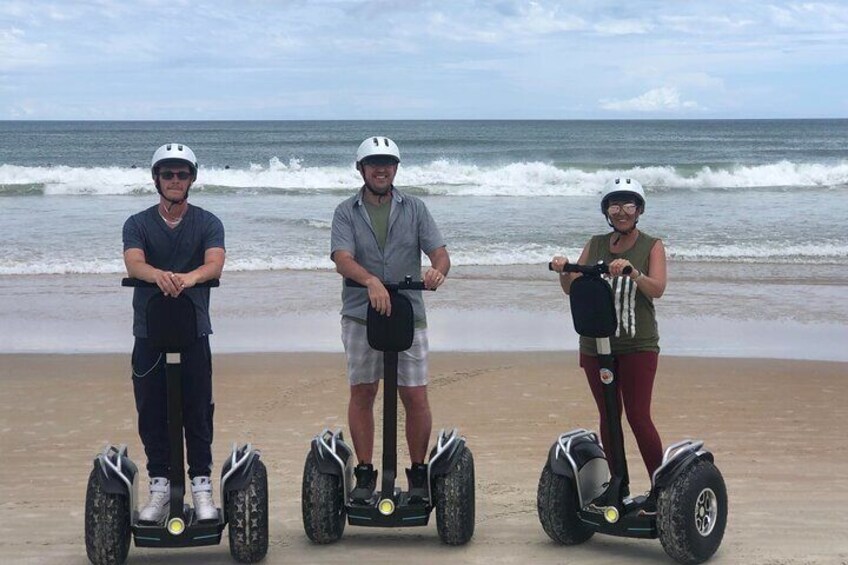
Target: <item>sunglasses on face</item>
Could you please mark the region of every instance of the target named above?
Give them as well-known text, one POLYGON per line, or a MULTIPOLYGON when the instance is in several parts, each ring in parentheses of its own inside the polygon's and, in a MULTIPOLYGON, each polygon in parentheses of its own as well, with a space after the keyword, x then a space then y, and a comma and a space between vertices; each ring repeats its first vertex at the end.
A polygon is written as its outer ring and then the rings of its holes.
POLYGON ((164 180, 172 180, 175 176, 182 181, 187 180, 191 177, 191 173, 184 171, 175 172, 173 171, 162 171, 159 173, 159 177, 164 180))
POLYGON ((388 156, 375 156, 371 157, 368 157, 362 160, 361 163, 366 166, 388 166, 397 164, 398 162, 394 157, 388 156))
POLYGON ((636 204, 632 203, 627 204, 619 205, 618 204, 610 205, 607 209, 608 214, 613 215, 620 213, 622 211, 628 215, 632 215, 635 214, 638 208, 636 204))

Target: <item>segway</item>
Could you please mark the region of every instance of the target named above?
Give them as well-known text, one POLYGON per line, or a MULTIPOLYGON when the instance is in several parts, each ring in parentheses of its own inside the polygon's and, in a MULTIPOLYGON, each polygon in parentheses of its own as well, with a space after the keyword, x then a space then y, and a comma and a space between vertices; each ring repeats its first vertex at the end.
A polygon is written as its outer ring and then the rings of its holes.
POLYGON ((626 537, 659 539, 667 554, 680 563, 693 564, 708 560, 720 546, 725 529, 728 509, 725 483, 712 454, 703 447, 704 441, 687 439, 671 445, 665 450, 660 467, 653 473, 651 490, 645 495, 629 497, 629 482, 617 396, 617 383, 609 337, 615 333, 617 322, 611 286, 601 277, 609 273, 608 266, 602 263, 591 266, 567 264, 564 271, 583 274, 570 285, 570 304, 574 327, 578 334, 596 339, 600 369, 598 377, 603 384, 605 410, 611 445, 602 446, 597 433, 584 429, 576 429, 561 435, 551 448, 539 482, 537 498, 538 514, 544 530, 553 540, 566 545, 581 544, 597 533, 626 537), (605 454, 613 454, 614 467, 611 472, 605 454))
MULTIPOLYGON (((180 352, 186 349, 197 337, 195 308, 190 298, 183 293, 175 299, 156 292, 147 304, 147 321, 151 343, 165 355, 166 367, 168 429, 170 446, 170 512, 161 523, 141 522, 138 516, 138 468, 129 457, 126 445, 109 445, 95 458, 88 482, 85 513, 85 538, 88 557, 93 564, 121 564, 127 559, 131 534, 137 547, 173 548, 213 545, 219 544, 225 527, 229 527, 230 553, 237 562, 248 563, 260 561, 268 551, 268 509, 267 474, 259 452, 250 445, 234 446, 231 455, 223 465, 220 484, 221 507, 215 520, 198 520, 192 507, 184 503, 185 483, 180 352)), ((154 284, 134 279, 123 279, 122 286, 155 288, 154 284)), ((218 280, 213 280, 195 287, 218 287, 218 280)))
MULTIPOLYGON (((406 350, 413 344, 414 320, 411 302, 399 290, 425 291, 424 283, 407 276, 402 283, 384 283, 391 297, 391 316, 383 316, 369 306, 367 321, 368 340, 371 347, 383 352, 384 370, 384 408, 381 488, 365 503, 356 503, 350 496, 353 485, 353 452, 344 440, 341 428, 334 431, 325 429, 313 439, 305 464, 302 488, 302 509, 304 530, 311 541, 321 544, 333 543, 341 538, 346 522, 353 526, 398 528, 427 525, 431 511, 435 508, 438 534, 443 543, 462 546, 472 538, 475 522, 475 493, 473 456, 457 429, 440 431, 435 446, 429 454, 426 498, 412 497, 395 485, 397 469, 397 387, 398 353, 406 350)), ((362 287, 357 282, 347 279, 347 286, 362 287)))

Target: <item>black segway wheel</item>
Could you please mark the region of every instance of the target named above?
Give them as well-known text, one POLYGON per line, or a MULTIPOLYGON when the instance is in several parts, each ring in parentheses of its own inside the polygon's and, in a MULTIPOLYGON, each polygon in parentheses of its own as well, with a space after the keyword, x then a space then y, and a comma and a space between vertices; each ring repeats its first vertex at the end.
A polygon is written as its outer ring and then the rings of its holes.
POLYGON ((95 466, 89 477, 86 496, 85 515, 85 541, 88 558, 94 565, 115 565, 125 563, 130 545, 131 523, 129 497, 125 495, 108 493, 104 491, 97 474, 100 470, 95 466))
POLYGON ((228 521, 229 539, 229 545, 231 556, 239 563, 254 563, 263 559, 267 553, 269 536, 268 531, 268 497, 267 470, 262 460, 256 459, 252 466, 252 475, 250 481, 242 488, 229 492, 226 501, 226 513, 228 521))
POLYGON ((544 530, 552 540, 565 545, 575 545, 583 543, 593 536, 594 531, 581 521, 579 514, 579 501, 576 486, 573 481, 565 477, 554 473, 548 461, 543 469, 540 477, 537 494, 537 509, 540 521, 544 530))
POLYGON ((718 548, 722 540, 727 520, 727 494, 723 477, 717 468, 709 461, 699 460, 687 468, 666 488, 661 491, 658 498, 657 527, 660 540, 667 554, 680 563, 689 564, 702 563, 711 557, 718 548))
POLYGON ((332 474, 322 473, 319 469, 314 453, 310 451, 306 459, 303 476, 302 491, 302 513, 305 532, 310 540, 319 544, 328 544, 338 541, 342 536, 346 522, 346 512, 341 477, 332 474))
POLYGON ((437 476, 434 481, 433 494, 436 513, 437 528, 440 539, 447 545, 462 545, 468 542, 473 535, 475 524, 475 480, 473 456, 467 447, 462 450, 452 470, 445 475, 437 476))

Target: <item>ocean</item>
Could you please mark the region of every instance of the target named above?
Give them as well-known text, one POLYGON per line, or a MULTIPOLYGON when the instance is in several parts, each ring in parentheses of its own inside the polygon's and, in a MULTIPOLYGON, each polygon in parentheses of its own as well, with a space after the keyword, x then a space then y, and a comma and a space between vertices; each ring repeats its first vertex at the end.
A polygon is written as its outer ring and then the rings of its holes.
MULTIPOLYGON (((82 346, 75 336, 81 313, 60 298, 31 295, 33 285, 61 295, 66 288, 84 305, 90 280, 115 295, 106 316, 123 317, 126 296, 109 286, 123 273, 121 229, 126 217, 158 201, 149 175, 149 159, 156 147, 171 140, 191 145, 201 164, 190 201, 219 215, 227 230, 227 277, 233 281, 263 281, 264 294, 235 291, 241 302, 231 315, 238 320, 254 301, 258 312, 333 313, 338 309, 337 282, 329 256, 330 225, 335 206, 362 184, 354 167, 355 147, 368 135, 387 135, 397 142, 403 155, 395 185, 424 199, 448 241, 457 283, 455 295, 435 299, 435 309, 515 310, 526 314, 562 302, 543 267, 554 253, 576 257, 590 235, 607 231, 598 204, 603 182, 618 175, 636 178, 647 188, 647 206, 639 228, 664 240, 671 264, 667 317, 713 320, 718 329, 726 318, 746 323, 764 320, 821 328, 829 324, 845 334, 848 239, 843 205, 848 195, 848 120, 746 120, 738 121, 596 121, 0 122, 0 322, 0 351, 115 349, 117 340, 82 346), (291 281, 304 279, 299 293, 286 289, 291 281), (320 301, 310 300, 310 287, 323 289, 320 301), (281 289, 266 286, 282 272, 281 289), (728 295, 728 283, 739 291, 728 295), (63 306, 77 313, 61 314, 63 306)), ((231 349, 288 347, 263 342, 263 334, 231 349)), ((339 347, 335 328, 326 342, 326 350, 339 347)), ((527 338, 521 348, 552 345, 527 338)))

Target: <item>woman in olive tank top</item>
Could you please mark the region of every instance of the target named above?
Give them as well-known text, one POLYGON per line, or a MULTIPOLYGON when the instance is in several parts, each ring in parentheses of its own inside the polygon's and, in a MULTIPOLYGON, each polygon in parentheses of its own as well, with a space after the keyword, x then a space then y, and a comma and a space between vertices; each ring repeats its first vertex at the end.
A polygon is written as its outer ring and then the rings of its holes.
MULTIPOLYGON (((645 208, 645 196, 643 187, 635 180, 622 178, 607 182, 601 201, 601 210, 613 232, 592 237, 583 250, 577 262, 584 265, 594 264, 601 260, 609 265, 611 287, 623 300, 616 300, 618 327, 610 341, 619 381, 619 412, 623 408, 636 439, 649 475, 660 465, 662 458, 662 444, 650 414, 652 390, 658 362, 659 340, 653 300, 661 297, 666 287, 666 258, 663 242, 640 231, 636 225, 645 208), (628 266, 633 268, 627 276, 622 273, 628 266)), ((598 378, 599 368, 594 339, 580 337, 580 364, 585 372, 600 414, 600 426, 603 444, 610 445, 606 424, 602 385, 598 378)), ((553 269, 560 273, 560 283, 564 292, 568 295, 573 280, 581 275, 562 272, 569 259, 556 255, 552 260, 553 269)))

